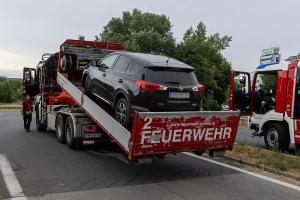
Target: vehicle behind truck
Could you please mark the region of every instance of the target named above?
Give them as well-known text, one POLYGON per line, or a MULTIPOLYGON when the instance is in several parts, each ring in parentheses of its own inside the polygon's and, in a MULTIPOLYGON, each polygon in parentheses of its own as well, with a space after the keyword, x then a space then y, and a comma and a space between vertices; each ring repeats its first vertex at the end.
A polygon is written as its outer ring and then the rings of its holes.
POLYGON ((229 105, 231 110, 239 110, 245 116, 250 116, 249 126, 253 131, 253 136, 264 137, 265 146, 269 149, 278 149, 282 151, 286 151, 290 148, 295 150, 298 155, 300 152, 300 69, 299 56, 296 56, 281 63, 270 64, 267 69, 258 70, 251 74, 247 72, 237 71, 232 71, 231 73, 229 105))

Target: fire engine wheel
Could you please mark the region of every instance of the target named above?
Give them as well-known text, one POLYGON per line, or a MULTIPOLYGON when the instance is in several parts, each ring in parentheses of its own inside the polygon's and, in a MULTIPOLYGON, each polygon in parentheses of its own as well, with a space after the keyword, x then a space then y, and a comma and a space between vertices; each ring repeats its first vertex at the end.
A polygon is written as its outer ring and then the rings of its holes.
POLYGON ((125 98, 120 98, 117 102, 116 106, 115 107, 115 117, 118 122, 125 127, 128 128, 130 124, 130 112, 129 105, 125 98))
POLYGON ((273 123, 269 125, 264 132, 264 139, 267 149, 276 149, 281 151, 285 151, 287 150, 290 143, 289 131, 287 127, 285 125, 278 123, 273 123))
POLYGON ((74 125, 73 120, 70 116, 68 117, 67 118, 65 124, 65 141, 67 145, 70 149, 79 149, 80 147, 79 139, 75 138, 74 135, 75 134, 74 131, 74 125))
POLYGON ((64 123, 63 116, 60 114, 59 114, 56 119, 56 136, 59 143, 64 143, 65 141, 65 134, 64 123))
POLYGON ((36 110, 36 126, 38 131, 41 132, 45 132, 47 129, 47 124, 45 123, 40 122, 39 117, 39 112, 40 111, 36 110))

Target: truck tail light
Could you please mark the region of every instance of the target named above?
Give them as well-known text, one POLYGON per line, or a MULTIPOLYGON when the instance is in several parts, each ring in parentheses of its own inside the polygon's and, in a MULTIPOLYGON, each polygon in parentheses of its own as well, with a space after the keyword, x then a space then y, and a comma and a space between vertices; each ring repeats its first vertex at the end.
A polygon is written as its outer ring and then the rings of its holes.
POLYGON ((93 125, 91 129, 91 132, 96 133, 97 131, 97 126, 95 125, 93 125))
POLYGON ((202 84, 198 84, 198 85, 192 88, 194 92, 203 93, 204 93, 204 86, 202 84))
POLYGON ((98 126, 96 125, 87 125, 82 127, 83 132, 90 133, 97 133, 98 129, 98 126))
POLYGON ((161 90, 165 90, 168 88, 157 84, 145 81, 139 80, 135 82, 135 84, 139 87, 141 91, 146 92, 155 92, 161 90))

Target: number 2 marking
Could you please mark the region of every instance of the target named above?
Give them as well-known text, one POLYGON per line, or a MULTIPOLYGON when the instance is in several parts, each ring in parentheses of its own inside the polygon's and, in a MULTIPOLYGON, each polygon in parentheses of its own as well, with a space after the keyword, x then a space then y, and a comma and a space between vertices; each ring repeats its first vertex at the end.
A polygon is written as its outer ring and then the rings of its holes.
POLYGON ((150 125, 152 121, 152 118, 148 117, 145 117, 144 120, 146 122, 143 127, 142 130, 151 129, 151 126, 150 125))

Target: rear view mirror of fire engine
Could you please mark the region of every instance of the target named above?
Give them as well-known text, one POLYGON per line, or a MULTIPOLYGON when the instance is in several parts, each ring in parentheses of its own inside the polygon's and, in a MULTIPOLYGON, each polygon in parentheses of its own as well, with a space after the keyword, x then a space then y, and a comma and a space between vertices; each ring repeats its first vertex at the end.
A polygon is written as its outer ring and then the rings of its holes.
POLYGON ((36 70, 33 68, 24 68, 23 71, 23 96, 27 95, 31 95, 29 96, 34 97, 38 92, 38 86, 36 78, 36 70))
POLYGON ((158 153, 164 153, 188 151, 207 150, 207 149, 224 150, 231 149, 234 143, 240 118, 240 112, 209 112, 201 111, 199 112, 193 112, 147 113, 136 113, 134 119, 134 125, 130 141, 130 157, 133 157, 158 153))

